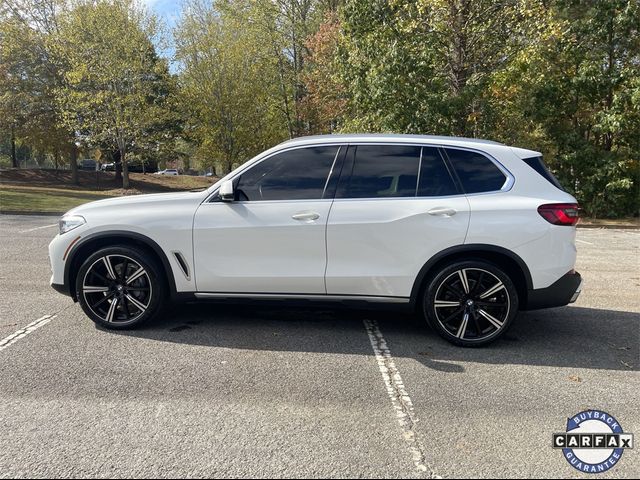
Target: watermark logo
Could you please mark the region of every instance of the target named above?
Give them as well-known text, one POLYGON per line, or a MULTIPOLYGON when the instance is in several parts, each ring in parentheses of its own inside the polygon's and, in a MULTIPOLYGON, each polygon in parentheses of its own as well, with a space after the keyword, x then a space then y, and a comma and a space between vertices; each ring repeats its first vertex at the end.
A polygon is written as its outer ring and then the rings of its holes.
POLYGON ((594 410, 587 410, 567 419, 566 433, 553 433, 553 448, 561 449, 566 460, 576 469, 584 473, 601 473, 610 469, 619 462, 625 449, 633 449, 633 434, 623 432, 621 425, 614 417, 605 412, 594 410))

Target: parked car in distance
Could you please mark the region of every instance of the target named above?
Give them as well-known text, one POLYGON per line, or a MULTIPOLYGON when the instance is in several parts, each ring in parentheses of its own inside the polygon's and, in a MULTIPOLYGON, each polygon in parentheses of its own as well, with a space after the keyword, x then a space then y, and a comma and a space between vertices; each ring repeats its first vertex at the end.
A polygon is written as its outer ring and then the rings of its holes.
POLYGON ((101 165, 101 170, 104 171, 115 171, 115 163, 111 162, 113 163, 106 163, 101 165))
POLYGON ((93 171, 97 170, 97 163, 95 160, 91 159, 84 159, 79 163, 79 168, 82 170, 89 170, 93 171))
POLYGON ((175 176, 179 175, 178 170, 176 169, 166 169, 164 170, 160 170, 156 172, 155 173, 155 174, 160 175, 170 175, 175 176))
POLYGON ((60 221, 60 232, 49 245, 53 288, 76 299, 91 320, 107 328, 131 328, 156 316, 167 300, 236 298, 303 299, 356 303, 383 302, 411 307, 446 340, 460 346, 486 345, 503 335, 521 310, 561 306, 577 300, 583 281, 574 268, 576 259, 575 232, 579 209, 575 199, 565 191, 544 165, 541 153, 485 140, 445 137, 401 135, 340 135, 299 138, 282 143, 245 163, 204 191, 121 197, 89 203, 69 211, 60 221))

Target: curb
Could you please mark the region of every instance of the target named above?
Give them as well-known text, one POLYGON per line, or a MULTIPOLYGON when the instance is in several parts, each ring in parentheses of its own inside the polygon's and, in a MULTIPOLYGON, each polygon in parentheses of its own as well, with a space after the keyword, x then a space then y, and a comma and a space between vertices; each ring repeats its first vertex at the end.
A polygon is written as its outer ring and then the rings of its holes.
POLYGON ((37 216, 60 216, 64 215, 64 212, 45 212, 35 211, 27 212, 21 211, 1 210, 0 215, 14 215, 37 216))
POLYGON ((578 224, 576 228, 595 229, 612 229, 635 230, 640 230, 640 225, 616 224, 599 225, 595 224, 588 224, 584 225, 578 224))

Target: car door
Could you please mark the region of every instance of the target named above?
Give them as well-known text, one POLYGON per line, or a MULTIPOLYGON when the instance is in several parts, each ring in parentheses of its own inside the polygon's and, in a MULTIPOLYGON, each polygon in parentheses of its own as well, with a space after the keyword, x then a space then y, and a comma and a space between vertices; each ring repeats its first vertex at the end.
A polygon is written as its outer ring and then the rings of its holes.
POLYGON ((233 180, 236 200, 232 202, 222 202, 215 198, 199 207, 194 218, 193 239, 196 283, 198 292, 224 292, 260 294, 326 294, 324 276, 326 265, 326 225, 337 182, 337 175, 330 181, 332 169, 339 156, 340 145, 294 148, 278 152, 256 163, 233 180))
POLYGON ((469 222, 469 203, 450 173, 450 168, 438 147, 433 146, 382 144, 351 145, 347 154, 327 227, 327 246, 328 258, 326 280, 327 294, 397 297, 409 297, 414 281, 423 265, 435 254, 451 246, 463 244, 469 222))

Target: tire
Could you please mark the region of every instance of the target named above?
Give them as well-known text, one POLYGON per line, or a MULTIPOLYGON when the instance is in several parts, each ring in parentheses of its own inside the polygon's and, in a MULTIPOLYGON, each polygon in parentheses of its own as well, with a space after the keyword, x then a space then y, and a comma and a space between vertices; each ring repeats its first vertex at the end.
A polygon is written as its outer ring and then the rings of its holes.
POLYGON ((150 255, 139 249, 128 246, 115 246, 104 248, 89 256, 80 267, 76 280, 77 298, 85 314, 98 325, 110 329, 126 329, 135 327, 153 318, 161 311, 166 295, 166 286, 162 270, 150 255))
POLYGON ((423 295, 423 313, 428 323, 446 340, 456 345, 466 347, 477 347, 486 345, 500 338, 510 327, 518 311, 518 296, 514 283, 504 271, 494 264, 478 260, 468 260, 458 262, 445 266, 429 280, 423 295))

